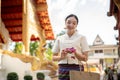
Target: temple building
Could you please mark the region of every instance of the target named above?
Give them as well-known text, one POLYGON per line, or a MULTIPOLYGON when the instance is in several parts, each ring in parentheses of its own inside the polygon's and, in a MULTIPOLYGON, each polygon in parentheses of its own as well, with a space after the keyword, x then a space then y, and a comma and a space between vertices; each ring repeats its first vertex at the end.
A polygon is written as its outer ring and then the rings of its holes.
POLYGON ((91 63, 97 63, 102 65, 103 67, 104 68, 105 68, 112 65, 116 64, 116 63, 118 59, 118 45, 110 45, 104 44, 104 42, 99 35, 97 35, 93 43, 93 45, 90 45, 90 50, 91 50, 89 54, 89 58, 88 62, 90 59, 91 63))
MULTIPOLYGON (((46 40, 54 40, 54 35, 49 17, 48 8, 48 6, 46 0, 0 0, 0 13, 1 11, 0 17, 1 15, 0 22, 1 26, 0 27, 0 58, 1 56, 0 65, 0 80, 6 80, 6 78, 5 78, 9 72, 16 72, 19 74, 20 80, 23 80, 23 76, 27 73, 25 72, 33 73, 30 75, 33 75, 37 73, 36 71, 49 69, 47 67, 51 65, 51 67, 54 71, 49 71, 52 72, 56 71, 57 69, 57 67, 53 62, 46 59, 45 58, 44 54, 45 50, 46 40), (13 42, 22 42, 24 47, 23 51, 21 54, 17 54, 10 50, 9 51, 10 44, 13 42), (31 40, 32 41, 39 41, 40 43, 37 51, 36 56, 31 56, 29 50, 31 40), (23 66, 19 69, 16 69, 21 66, 23 66), (54 67, 52 67, 53 65, 56 66, 56 68, 54 67), (9 68, 8 66, 9 64, 9 68), (15 65, 12 65, 13 64, 15 65)), ((34 78, 35 80, 35 75, 34 78)))
POLYGON ((1 21, 2 26, 0 26, 0 43, 4 43, 5 44, 10 41, 7 40, 10 40, 16 42, 22 41, 25 47, 25 52, 29 52, 29 42, 34 40, 41 40, 41 42, 44 42, 46 40, 52 40, 54 39, 54 35, 52 29, 52 28, 49 17, 47 9, 47 4, 46 0, 1 0, 1 21))

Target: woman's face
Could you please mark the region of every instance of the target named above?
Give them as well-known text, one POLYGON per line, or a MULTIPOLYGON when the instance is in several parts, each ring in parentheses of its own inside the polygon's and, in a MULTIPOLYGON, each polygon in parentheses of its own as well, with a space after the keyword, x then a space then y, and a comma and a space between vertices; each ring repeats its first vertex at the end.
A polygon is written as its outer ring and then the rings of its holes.
POLYGON ((77 25, 77 21, 75 17, 69 17, 66 21, 65 23, 67 31, 68 30, 70 31, 73 30, 71 31, 76 30, 77 25))

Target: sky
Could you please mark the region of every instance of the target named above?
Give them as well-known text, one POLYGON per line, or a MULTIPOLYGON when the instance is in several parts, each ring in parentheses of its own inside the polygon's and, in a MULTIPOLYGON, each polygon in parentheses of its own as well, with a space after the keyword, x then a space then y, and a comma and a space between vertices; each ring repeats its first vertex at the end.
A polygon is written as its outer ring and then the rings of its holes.
POLYGON ((65 24, 65 20, 66 16, 70 14, 74 14, 78 16, 79 20, 79 25, 78 23, 77 29, 81 35, 87 36, 86 37, 89 45, 92 45, 94 40, 98 34, 104 42, 104 44, 115 44, 118 42, 115 40, 115 36, 118 36, 118 31, 116 31, 113 29, 116 24, 116 21, 114 17, 113 16, 109 17, 108 18, 107 13, 109 10, 110 0, 47 0, 48 8, 49 15, 50 19, 54 34, 55 35, 59 34, 60 32, 64 30, 65 24))

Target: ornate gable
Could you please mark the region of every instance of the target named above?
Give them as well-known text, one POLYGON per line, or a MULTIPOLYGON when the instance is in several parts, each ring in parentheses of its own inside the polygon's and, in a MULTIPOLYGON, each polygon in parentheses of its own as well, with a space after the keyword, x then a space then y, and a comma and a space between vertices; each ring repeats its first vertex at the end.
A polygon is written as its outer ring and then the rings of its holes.
POLYGON ((93 43, 93 45, 103 45, 104 43, 102 39, 101 39, 99 35, 97 35, 93 43))

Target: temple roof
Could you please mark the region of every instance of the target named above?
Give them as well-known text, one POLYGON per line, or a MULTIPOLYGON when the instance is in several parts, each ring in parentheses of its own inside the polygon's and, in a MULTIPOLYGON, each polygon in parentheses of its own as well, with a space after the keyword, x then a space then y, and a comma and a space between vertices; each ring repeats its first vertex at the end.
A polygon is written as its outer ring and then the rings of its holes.
POLYGON ((116 20, 116 24, 114 28, 114 30, 118 30, 118 37, 116 37, 116 41, 117 39, 119 42, 118 44, 120 45, 120 4, 120 0, 110 0, 110 5, 109 12, 106 14, 109 16, 114 16, 116 20))
MULTIPOLYGON (((3 23, 4 21, 5 27, 8 31, 11 39, 14 41, 22 41, 22 32, 23 28, 22 30, 23 24, 23 0, 1 0, 1 16, 3 23)), ((49 17, 47 9, 46 11, 37 11, 36 14, 38 16, 39 22, 41 26, 45 32, 45 35, 47 40, 52 40, 54 39, 54 35, 52 30, 52 26, 51 26, 49 18, 49 17)), ((35 0, 36 2, 35 1, 36 5, 36 8, 38 7, 37 5, 44 4, 46 3, 46 0, 35 0)), ((38 40, 39 38, 34 36, 34 34, 31 38, 31 40, 38 40)), ((0 35, 1 40, 0 38, 0 42, 3 42, 3 40, 1 36, 0 35)))
POLYGON ((104 43, 100 36, 98 35, 97 35, 93 43, 94 47, 96 45, 103 45, 104 43))

